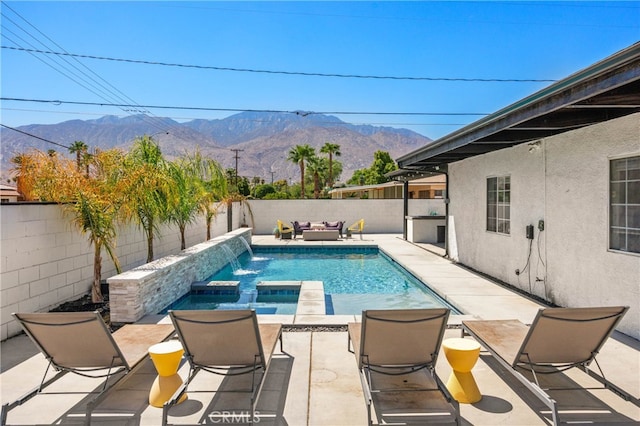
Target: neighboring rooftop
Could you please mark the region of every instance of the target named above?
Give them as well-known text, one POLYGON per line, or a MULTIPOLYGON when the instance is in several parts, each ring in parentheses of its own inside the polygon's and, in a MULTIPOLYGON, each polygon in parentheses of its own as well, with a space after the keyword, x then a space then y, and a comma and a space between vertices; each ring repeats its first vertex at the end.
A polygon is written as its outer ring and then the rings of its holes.
POLYGON ((21 194, 18 192, 16 187, 4 184, 0 184, 0 197, 3 202, 17 202, 21 194))
MULTIPOLYGON (((332 189, 329 193, 333 199, 354 198, 361 198, 366 195, 370 199, 396 199, 403 198, 403 182, 392 181, 373 185, 348 186, 332 189)), ((443 192, 446 187, 446 176, 441 174, 412 180, 409 184, 409 198, 442 198, 443 192)))

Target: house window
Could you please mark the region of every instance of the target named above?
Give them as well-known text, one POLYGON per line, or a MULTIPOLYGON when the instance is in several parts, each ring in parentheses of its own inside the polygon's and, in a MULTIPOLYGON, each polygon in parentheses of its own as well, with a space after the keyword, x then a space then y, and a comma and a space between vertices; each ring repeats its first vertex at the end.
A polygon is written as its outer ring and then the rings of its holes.
POLYGON ((636 253, 640 253, 640 156, 625 158, 610 161, 610 212, 609 245, 610 249, 636 253))
POLYGON ((503 234, 510 234, 510 176, 495 177, 487 178, 487 231, 503 234))

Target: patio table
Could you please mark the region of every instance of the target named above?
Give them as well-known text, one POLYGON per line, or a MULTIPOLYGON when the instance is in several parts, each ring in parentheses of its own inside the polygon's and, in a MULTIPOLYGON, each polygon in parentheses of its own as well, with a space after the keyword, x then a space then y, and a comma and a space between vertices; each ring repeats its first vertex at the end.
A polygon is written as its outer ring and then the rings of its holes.
POLYGON ((478 359, 481 347, 478 343, 471 339, 455 338, 443 340, 442 345, 443 352, 452 368, 452 371, 446 385, 453 397, 460 403, 474 403, 480 401, 482 397, 471 371, 478 359))
MULTIPOLYGON (((178 388, 183 384, 183 380, 177 373, 184 351, 180 342, 176 340, 159 343, 154 345, 149 348, 149 355, 153 362, 158 374, 151 388, 149 396, 149 404, 155 407, 162 408, 166 402, 170 399, 178 388)), ((180 399, 178 403, 182 402, 188 398, 186 392, 180 399)))

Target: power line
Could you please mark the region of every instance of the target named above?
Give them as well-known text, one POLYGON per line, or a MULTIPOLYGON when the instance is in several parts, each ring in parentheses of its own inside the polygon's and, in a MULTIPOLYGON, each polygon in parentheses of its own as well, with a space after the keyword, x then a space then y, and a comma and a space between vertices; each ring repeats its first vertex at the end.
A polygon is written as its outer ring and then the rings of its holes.
MULTIPOLYGON (((61 55, 55 58, 62 62, 51 61, 49 63, 31 52, 34 57, 80 86, 105 100, 136 103, 135 101, 84 64, 79 59, 69 56, 76 63, 73 63, 61 55)), ((44 33, 19 13, 8 5, 4 4, 4 6, 30 27, 34 30, 48 42, 68 54, 69 52, 44 33)), ((1 13, 3 17, 10 22, 17 28, 44 48, 51 49, 47 43, 37 36, 32 34, 4 13, 1 13)), ((157 121, 147 117, 146 120, 149 125, 161 131, 166 131, 166 129, 161 127, 157 121)), ((5 30, 10 32, 24 43, 36 49, 35 46, 13 31, 8 30, 5 25, 5 30)), ((9 37, 3 32, 2 36, 17 46, 21 45, 9 37)), ((134 112, 139 113, 144 112, 137 108, 132 111, 124 111, 130 113, 134 112)), ((24 48, 22 47, 15 47, 18 49, 24 48)))
POLYGON ((71 149, 71 147, 40 137, 21 130, 2 124, 0 124, 0 126, 31 137, 38 139, 42 141, 56 145, 67 149, 71 149))
MULTIPOLYGON (((485 116, 490 113, 469 112, 458 112, 454 113, 438 112, 377 112, 355 111, 313 111, 291 110, 257 109, 222 108, 208 107, 180 106, 153 105, 136 105, 146 109, 163 109, 186 110, 209 111, 240 112, 275 113, 286 113, 298 115, 304 117, 311 115, 325 114, 342 115, 389 115, 412 116, 485 116)), ((5 101, 44 103, 54 104, 55 105, 68 104, 98 106, 131 107, 135 105, 126 104, 91 102, 56 100, 31 99, 7 97, 0 97, 0 100, 5 101)))
POLYGON ((518 83, 545 82, 555 82, 558 80, 550 79, 509 79, 487 78, 464 78, 442 77, 422 77, 400 76, 388 76, 372 75, 307 72, 257 69, 213 66, 162 62, 156 61, 140 60, 89 55, 77 54, 66 52, 58 52, 47 50, 29 49, 4 45, 0 48, 50 55, 67 56, 90 59, 149 65, 189 68, 209 70, 238 72, 291 75, 321 77, 365 79, 398 80, 421 81, 475 82, 514 82, 518 83))

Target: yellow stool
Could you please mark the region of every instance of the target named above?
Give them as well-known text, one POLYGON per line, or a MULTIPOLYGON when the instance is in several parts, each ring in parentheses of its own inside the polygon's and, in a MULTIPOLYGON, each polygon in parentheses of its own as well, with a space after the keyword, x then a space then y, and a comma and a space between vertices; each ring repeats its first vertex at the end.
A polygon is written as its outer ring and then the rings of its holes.
POLYGON ((472 339, 454 338, 443 340, 442 347, 448 361, 452 368, 452 371, 446 385, 453 397, 460 403, 474 403, 480 401, 482 397, 471 371, 477 361, 480 351, 480 345, 472 339))
MULTIPOLYGON (((158 373, 151 388, 149 396, 149 404, 155 407, 162 408, 165 402, 168 401, 178 388, 183 384, 183 380, 177 373, 180 363, 184 351, 179 341, 175 340, 154 344, 148 351, 150 356, 158 373)), ((188 398, 186 392, 177 403, 181 403, 188 398)))

